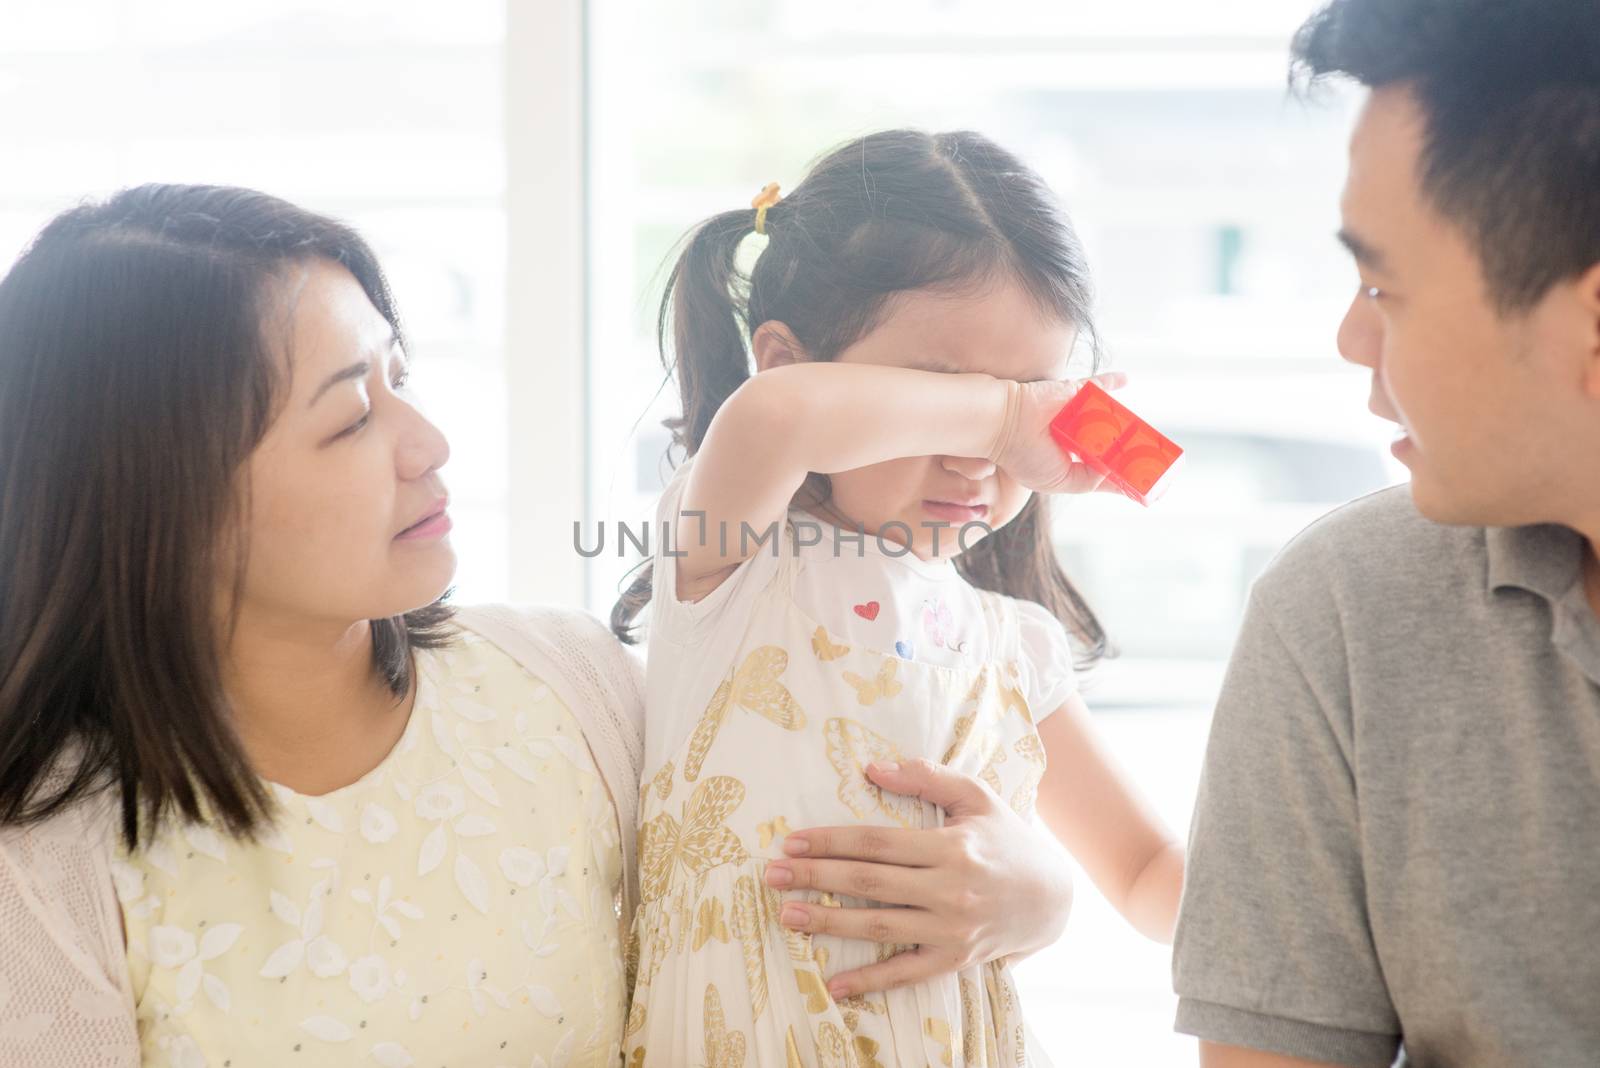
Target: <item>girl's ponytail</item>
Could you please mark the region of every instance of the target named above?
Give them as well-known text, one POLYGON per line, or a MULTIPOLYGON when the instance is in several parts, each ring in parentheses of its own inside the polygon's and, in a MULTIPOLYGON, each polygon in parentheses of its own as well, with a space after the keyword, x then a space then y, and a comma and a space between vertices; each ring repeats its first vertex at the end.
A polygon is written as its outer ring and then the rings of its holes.
MULTIPOLYGON (((705 221, 690 236, 668 278, 657 321, 657 339, 663 363, 677 373, 682 415, 663 422, 673 435, 673 444, 692 457, 698 450, 719 408, 750 377, 745 306, 748 298, 748 280, 738 273, 736 262, 739 245, 754 229, 755 209, 724 212, 705 221)), ((611 610, 611 630, 623 644, 636 644, 634 621, 653 596, 653 564, 647 561, 611 610)))
POLYGON ((693 232, 668 279, 657 322, 658 343, 664 363, 668 360, 670 330, 671 369, 676 369, 683 415, 664 422, 673 433, 674 443, 691 456, 697 452, 718 409, 750 376, 745 313, 749 281, 737 272, 736 261, 739 244, 754 231, 755 210, 738 210, 715 215, 693 232))

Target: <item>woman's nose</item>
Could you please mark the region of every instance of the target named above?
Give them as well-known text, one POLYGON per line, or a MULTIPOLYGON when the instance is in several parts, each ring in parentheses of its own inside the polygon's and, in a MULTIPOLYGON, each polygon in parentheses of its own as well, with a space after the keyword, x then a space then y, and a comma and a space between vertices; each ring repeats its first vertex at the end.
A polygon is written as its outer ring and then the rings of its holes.
POLYGON ((995 465, 987 459, 950 456, 942 456, 940 462, 946 470, 974 481, 979 481, 992 475, 996 469, 995 465))
POLYGON ((417 410, 407 404, 405 411, 407 423, 397 447, 397 467, 399 476, 405 480, 420 479, 441 467, 448 461, 450 453, 448 441, 439 428, 417 410))

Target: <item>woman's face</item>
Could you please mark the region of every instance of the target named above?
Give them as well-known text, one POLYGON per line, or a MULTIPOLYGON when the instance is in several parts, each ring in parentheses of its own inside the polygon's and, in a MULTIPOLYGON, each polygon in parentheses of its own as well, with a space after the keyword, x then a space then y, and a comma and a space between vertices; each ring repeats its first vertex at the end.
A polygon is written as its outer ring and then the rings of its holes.
POLYGON ((249 461, 243 611, 296 624, 324 621, 344 626, 363 620, 390 617, 430 604, 449 586, 457 562, 448 537, 447 493, 438 473, 450 454, 445 437, 417 409, 405 387, 407 361, 391 330, 353 275, 330 261, 317 260, 288 275, 287 388, 280 391, 277 416, 249 461))

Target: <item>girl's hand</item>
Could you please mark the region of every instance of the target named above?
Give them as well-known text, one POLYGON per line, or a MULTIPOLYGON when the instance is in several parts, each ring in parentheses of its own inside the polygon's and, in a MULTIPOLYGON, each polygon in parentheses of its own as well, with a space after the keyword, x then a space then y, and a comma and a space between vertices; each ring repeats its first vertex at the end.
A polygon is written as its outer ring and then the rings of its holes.
POLYGON ((1066 925, 1072 897, 1071 874, 1061 850, 1050 839, 1022 820, 981 781, 920 759, 898 765, 869 765, 868 776, 883 789, 917 797, 945 808, 946 825, 927 829, 861 826, 808 829, 791 835, 783 844, 791 859, 773 861, 767 868, 767 883, 782 889, 809 889, 862 897, 900 907, 850 909, 786 901, 781 920, 792 929, 915 947, 884 961, 835 976, 828 988, 835 1000, 855 994, 904 986, 1006 956, 1025 956, 1054 942, 1066 925))
POLYGON ((1025 488, 1043 493, 1081 493, 1100 489, 1105 480, 1102 476, 1061 449, 1050 433, 1049 424, 1056 415, 1077 393, 1086 381, 1091 381, 1108 390, 1119 388, 1127 383, 1125 374, 1115 372, 1095 376, 1088 380, 1044 381, 1025 383, 1007 382, 1012 391, 1008 403, 1004 423, 988 458, 1025 488))

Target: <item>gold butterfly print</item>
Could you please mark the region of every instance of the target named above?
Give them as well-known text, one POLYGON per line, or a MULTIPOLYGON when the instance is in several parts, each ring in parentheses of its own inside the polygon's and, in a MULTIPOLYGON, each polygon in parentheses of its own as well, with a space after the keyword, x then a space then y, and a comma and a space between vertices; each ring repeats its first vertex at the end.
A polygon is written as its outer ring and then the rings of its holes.
POLYGON ((826 629, 819 625, 812 638, 812 647, 815 654, 819 659, 825 662, 834 660, 848 653, 851 647, 845 645, 835 644, 829 639, 826 629))
POLYGON ((948 1022, 941 1019, 929 1017, 924 1019, 924 1030, 925 1034, 943 1047, 940 1056, 940 1063, 948 1068, 954 1064, 951 1032, 948 1022))
POLYGON ((719 685, 692 736, 684 766, 684 780, 693 783, 698 777, 702 764, 731 708, 736 706, 759 715, 788 730, 797 731, 803 728, 806 721, 804 713, 791 693, 778 679, 788 665, 788 654, 782 647, 767 645, 753 650, 729 678, 719 685))
POLYGON ((672 789, 672 779, 674 768, 673 762, 668 761, 657 773, 653 778, 651 783, 660 801, 667 801, 672 789))
POLYGON ((959 982, 959 991, 963 1017, 963 1057, 968 1064, 995 1063, 995 1056, 991 1054, 986 1060, 981 1055, 981 1033, 983 1027, 976 986, 970 979, 962 978, 959 982))
MULTIPOLYGON (((672 947, 672 939, 670 929, 671 917, 663 908, 649 931, 649 962, 644 979, 645 986, 653 983, 672 947)), ((639 914, 644 914, 645 910, 640 909, 639 914)))
POLYGON ((837 796, 858 818, 869 819, 877 813, 885 814, 902 826, 913 827, 922 802, 904 795, 886 794, 866 777, 865 768, 869 763, 901 760, 901 756, 892 742, 856 721, 843 718, 831 718, 824 723, 825 755, 840 777, 837 796))
POLYGON ((989 684, 990 680, 988 666, 984 665, 978 669, 971 687, 962 702, 971 702, 979 699, 989 684))
POLYGON ((792 1025, 787 1029, 785 1042, 786 1068, 805 1068, 799 1052, 792 1025))
POLYGON ((681 864, 688 872, 699 875, 723 863, 743 863, 750 857, 736 834, 725 825, 726 818, 745 800, 745 788, 739 780, 728 776, 713 776, 698 785, 682 808, 682 825, 668 813, 660 813, 641 828, 639 839, 642 902, 656 901, 666 893, 675 869, 681 864))
POLYGON ((643 1001, 635 1001, 630 1010, 625 1029, 625 1037, 630 1037, 641 1029, 645 1021, 646 1010, 643 1001))
POLYGON ((864 1036, 855 1036, 852 1043, 854 1047, 859 1068, 885 1068, 882 1062, 877 1059, 876 1055, 880 1048, 879 1043, 872 1039, 864 1036))
POLYGON ((843 673, 844 680, 856 689, 859 703, 864 706, 870 706, 881 698, 892 698, 901 692, 902 686, 896 677, 898 660, 891 658, 885 658, 875 678, 871 680, 864 679, 855 673, 847 671, 843 673))
POLYGON ((721 898, 709 897, 702 900, 698 909, 695 935, 693 941, 693 951, 698 952, 708 941, 713 939, 724 944, 729 943, 731 935, 724 919, 724 911, 721 898))
POLYGON ((639 970, 640 948, 639 926, 643 919, 636 914, 636 920, 627 937, 624 948, 625 982, 626 988, 632 990, 639 970))
POLYGON ((704 1002, 704 1044, 707 1068, 744 1068, 746 1052, 746 1038, 742 1032, 727 1030, 719 995, 714 984, 707 984, 704 1002))
POLYGON ((1046 754, 1040 738, 1037 733, 1031 733, 1018 739, 1014 745, 1014 750, 1026 760, 1036 763, 1042 768, 1046 765, 1046 754))
POLYGON ((848 1050, 845 1037, 833 1023, 824 1020, 819 1026, 817 1040, 820 1068, 852 1068, 852 1058, 848 1050))
POLYGON ((785 838, 793 833, 783 816, 779 815, 769 822, 764 821, 759 823, 757 828, 760 848, 768 848, 774 840, 785 838))
POLYGON ((859 1028, 862 1014, 887 1015, 886 1005, 880 1006, 867 995, 856 993, 837 1002, 847 1030, 854 1034, 859 1028))
POLYGON ((753 1019, 759 1019, 768 1003, 768 994, 759 891, 753 878, 747 875, 738 877, 733 891, 732 918, 734 932, 740 941, 744 957, 748 983, 751 993, 753 1019))
POLYGON ((1033 733, 1018 739, 1014 746, 1015 750, 1029 765, 1024 775, 1023 782, 1011 797, 1010 804, 1014 811, 1026 818, 1031 812, 1036 804, 1038 788, 1046 768, 1046 758, 1042 743, 1037 734, 1033 733))
POLYGON ((819 973, 810 969, 798 969, 794 972, 799 992, 805 999, 807 1013, 818 1014, 825 1012, 832 1000, 819 973))
POLYGON ((641 1046, 635 1048, 628 1062, 628 1068, 644 1068, 645 1062, 645 1047, 641 1046))
POLYGON ((1005 666, 1005 671, 1008 681, 1002 682, 999 687, 1003 715, 1006 711, 1015 711, 1028 723, 1034 723, 1032 715, 1020 685, 1020 671, 1015 661, 1008 661, 1005 666))

